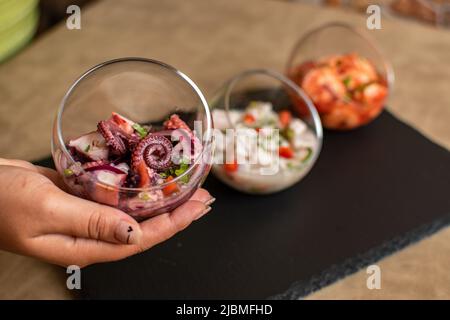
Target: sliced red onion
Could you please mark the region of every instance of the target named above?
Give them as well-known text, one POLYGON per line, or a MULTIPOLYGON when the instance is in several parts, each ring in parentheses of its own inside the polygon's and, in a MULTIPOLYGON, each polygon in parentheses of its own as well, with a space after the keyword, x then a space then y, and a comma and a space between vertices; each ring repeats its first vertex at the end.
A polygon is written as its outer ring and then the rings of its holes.
POLYGON ((85 171, 108 171, 117 174, 122 174, 126 175, 128 173, 126 172, 125 172, 116 167, 109 164, 101 164, 101 165, 90 167, 85 169, 85 171))
POLYGON ((123 162, 116 164, 112 164, 112 166, 124 172, 124 173, 128 173, 130 169, 129 165, 126 163, 124 162, 123 162))

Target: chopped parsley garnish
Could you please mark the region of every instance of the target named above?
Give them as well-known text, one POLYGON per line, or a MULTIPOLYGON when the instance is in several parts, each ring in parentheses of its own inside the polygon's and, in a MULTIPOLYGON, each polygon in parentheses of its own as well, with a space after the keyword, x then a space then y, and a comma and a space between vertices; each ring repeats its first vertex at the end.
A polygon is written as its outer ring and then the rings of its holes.
POLYGON ((66 169, 64 169, 64 175, 67 177, 69 177, 73 175, 74 174, 73 170, 72 170, 68 168, 66 169))
POLYGON ((138 197, 142 200, 147 201, 151 199, 150 195, 149 194, 145 192, 140 192, 142 193, 139 193, 138 197))
POLYGON ((350 84, 352 79, 351 79, 350 75, 349 77, 347 77, 343 80, 343 84, 348 88, 350 84))
MULTIPOLYGON (((182 175, 188 170, 189 166, 187 163, 183 162, 182 161, 179 168, 174 170, 174 172, 177 177, 182 175)), ((189 181, 189 177, 190 176, 186 175, 182 177, 181 180, 183 183, 187 183, 189 181)))
POLYGON ((137 123, 136 123, 132 125, 132 128, 138 133, 141 138, 145 138, 146 137, 148 133, 146 129, 141 126, 137 123))
POLYGON ((259 103, 258 101, 250 101, 249 105, 248 103, 248 108, 252 108, 256 107, 259 103))
POLYGON ((308 161, 311 157, 313 153, 313 152, 312 148, 308 147, 307 149, 308 153, 305 157, 306 158, 302 159, 302 163, 304 163, 308 161))
POLYGON ((159 173, 160 177, 164 179, 168 177, 168 173, 167 172, 168 171, 159 173))
MULTIPOLYGON (((164 179, 170 176, 175 176, 177 177, 182 175, 188 170, 189 166, 188 161, 184 159, 183 158, 180 162, 180 163, 178 168, 171 168, 166 170, 166 171, 159 173, 160 177, 164 179)), ((188 183, 190 178, 189 175, 185 175, 179 180, 184 183, 188 183)))
POLYGON ((184 175, 186 176, 181 177, 180 181, 186 184, 188 183, 190 178, 189 175, 184 175))
POLYGON ((295 135, 294 130, 288 127, 284 129, 280 132, 283 137, 289 141, 292 141, 295 135))
POLYGON ((84 152, 87 152, 85 153, 89 152, 89 151, 91 147, 90 143, 89 146, 88 144, 84 150, 84 152))

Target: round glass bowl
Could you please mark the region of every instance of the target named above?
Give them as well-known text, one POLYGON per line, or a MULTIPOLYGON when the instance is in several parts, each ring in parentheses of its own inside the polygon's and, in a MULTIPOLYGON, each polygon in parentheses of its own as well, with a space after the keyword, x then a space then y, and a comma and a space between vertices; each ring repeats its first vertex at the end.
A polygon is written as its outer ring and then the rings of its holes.
MULTIPOLYGON (((388 96, 392 91, 394 80, 394 74, 391 66, 382 55, 373 41, 364 33, 348 24, 335 22, 323 25, 304 34, 293 48, 287 63, 286 73, 290 79, 298 85, 309 95, 321 117, 323 126, 329 129, 346 130, 357 128, 370 122, 380 114, 386 103, 388 96)), ((302 101, 295 101, 300 111, 304 109, 302 101)))
MULTIPOLYGON (((202 93, 192 80, 176 69, 159 61, 142 58, 122 58, 102 63, 85 72, 70 88, 63 99, 54 122, 52 145, 52 154, 57 170, 62 176, 70 191, 75 195, 120 209, 139 220, 172 210, 187 200, 203 182, 210 170, 212 154, 212 120, 208 105, 202 93), (119 114, 132 123, 135 122, 148 129, 150 133, 164 130, 164 123, 171 115, 176 114, 187 124, 201 143, 201 150, 183 170, 169 181, 160 179, 158 184, 151 184, 144 187, 126 187, 109 182, 115 179, 129 179, 132 165, 128 167, 128 175, 116 177, 114 173, 121 172, 114 169, 107 168, 116 172, 91 171, 80 165, 80 158, 75 155, 69 143, 89 133, 100 135, 97 126, 99 121, 111 118, 113 114, 119 114), (170 193, 164 192, 170 188, 170 193)), ((132 152, 128 152, 128 164, 133 162, 132 152)), ((98 160, 93 157, 88 161, 98 160)))
POLYGON ((214 175, 226 184, 242 192, 253 194, 268 194, 286 189, 301 180, 313 166, 320 152, 322 144, 322 128, 320 118, 312 103, 302 90, 286 77, 276 72, 264 68, 242 72, 225 83, 210 102, 215 128, 215 153, 212 171, 214 175), (305 111, 300 114, 292 102, 292 97, 304 103, 305 111))

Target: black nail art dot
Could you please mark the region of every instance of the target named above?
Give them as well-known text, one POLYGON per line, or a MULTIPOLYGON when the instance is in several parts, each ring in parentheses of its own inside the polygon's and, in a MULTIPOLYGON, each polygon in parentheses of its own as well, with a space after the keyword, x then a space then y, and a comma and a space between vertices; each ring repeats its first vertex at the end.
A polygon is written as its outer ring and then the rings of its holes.
POLYGON ((133 230, 131 226, 129 226, 127 232, 132 232, 133 230))

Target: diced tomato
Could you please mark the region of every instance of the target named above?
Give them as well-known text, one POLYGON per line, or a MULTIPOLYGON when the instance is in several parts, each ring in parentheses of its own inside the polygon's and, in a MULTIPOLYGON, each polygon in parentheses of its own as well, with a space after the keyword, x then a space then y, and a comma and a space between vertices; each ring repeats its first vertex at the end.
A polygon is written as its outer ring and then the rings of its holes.
POLYGON ((114 121, 115 122, 119 125, 127 123, 127 121, 119 115, 117 113, 113 112, 112 115, 112 117, 114 121))
POLYGON ((283 128, 287 127, 290 123, 292 119, 292 115, 290 111, 286 110, 284 110, 279 112, 279 120, 282 128, 283 128))
POLYGON ((134 122, 114 112, 112 112, 112 121, 116 124, 124 131, 129 134, 131 134, 135 131, 134 130, 132 126, 134 125, 134 122))
POLYGON ((226 163, 222 166, 224 166, 224 170, 229 173, 236 172, 238 169, 238 165, 236 161, 232 162, 234 163, 226 163))
MULTIPOLYGON (((173 182, 175 183, 170 183, 166 186, 163 189, 163 194, 167 196, 172 194, 173 193, 177 192, 179 190, 178 187, 177 183, 173 182)), ((169 182, 173 180, 174 179, 172 176, 168 176, 170 177, 166 178, 165 182, 169 182)))
POLYGON ((141 161, 137 167, 136 170, 140 177, 139 187, 141 188, 148 187, 150 184, 150 178, 148 172, 147 167, 144 161, 141 161))
POLYGON ((254 123, 256 119, 255 118, 252 114, 248 114, 248 113, 244 115, 244 120, 243 118, 244 123, 249 124, 250 124, 254 123))
POLYGON ((284 158, 288 158, 289 159, 294 157, 294 153, 291 147, 285 146, 281 146, 279 149, 279 155, 284 158))

